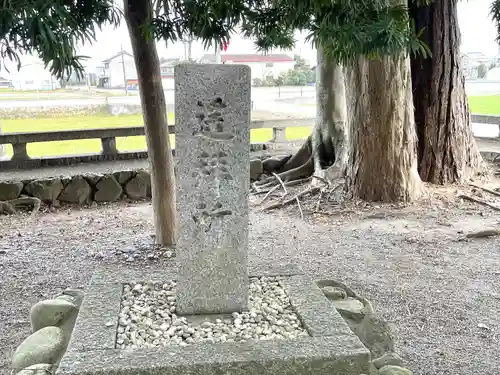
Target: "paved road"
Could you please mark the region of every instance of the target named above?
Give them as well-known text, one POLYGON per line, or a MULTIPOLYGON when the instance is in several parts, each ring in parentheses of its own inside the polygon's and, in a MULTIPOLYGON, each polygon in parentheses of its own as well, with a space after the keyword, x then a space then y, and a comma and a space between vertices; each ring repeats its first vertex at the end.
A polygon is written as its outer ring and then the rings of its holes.
MULTIPOLYGON (((292 101, 296 104, 314 104, 315 92, 315 88, 309 86, 305 87, 252 87, 252 98, 255 108, 259 109, 274 108, 276 104, 275 101, 292 101)), ((33 100, 33 97, 28 100, 0 100, 0 108, 50 107, 99 105, 105 103, 105 97, 89 98, 72 98, 69 94, 67 99, 59 99, 33 100)), ((500 94, 500 82, 492 81, 468 81, 466 85, 468 94, 476 96, 481 95, 489 95, 500 94)), ((108 103, 114 105, 136 105, 140 104, 140 97, 135 93, 130 96, 114 96, 108 98, 108 103)), ((166 90, 165 92, 167 103, 174 103, 174 90, 166 90)), ((118 92, 122 90, 112 90, 118 92)))

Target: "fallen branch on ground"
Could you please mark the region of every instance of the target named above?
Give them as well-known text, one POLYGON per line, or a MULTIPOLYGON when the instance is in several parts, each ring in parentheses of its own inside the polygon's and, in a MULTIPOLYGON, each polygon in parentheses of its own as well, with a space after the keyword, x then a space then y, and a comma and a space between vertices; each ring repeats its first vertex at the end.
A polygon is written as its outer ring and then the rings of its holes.
POLYGON ((481 205, 486 206, 496 211, 500 211, 500 207, 497 206, 489 203, 485 201, 472 197, 462 194, 458 196, 458 197, 468 201, 476 203, 481 205))
POLYGON ((294 202, 296 202, 296 199, 306 195, 309 194, 313 195, 318 193, 321 189, 318 187, 311 187, 307 189, 298 194, 291 198, 285 201, 276 203, 263 208, 263 210, 270 210, 284 207, 294 202))
MULTIPOLYGON (((262 188, 257 185, 254 183, 252 186, 255 190, 253 194, 257 195, 260 194, 265 194, 270 192, 268 191, 274 191, 274 188, 280 186, 279 184, 271 186, 270 188, 262 188)), ((284 183, 285 186, 288 187, 294 186, 306 183, 311 181, 311 178, 306 178, 302 179, 285 182, 284 183)))
POLYGON ((498 192, 494 190, 478 185, 471 183, 470 186, 480 189, 493 195, 500 197, 500 192, 498 192))
POLYGON ((331 216, 335 216, 345 214, 353 214, 357 213, 357 211, 350 209, 342 209, 340 210, 332 211, 314 210, 310 211, 306 211, 306 212, 314 214, 317 214, 331 216))
POLYGON ((0 201, 0 214, 17 214, 19 208, 25 208, 23 209, 32 208, 31 215, 35 215, 39 211, 41 204, 41 200, 35 197, 30 197, 24 196, 19 198, 11 200, 4 201, 0 201))
POLYGON ((298 197, 296 197, 296 199, 298 206, 301 218, 303 221, 304 217, 303 212, 301 206, 300 201, 298 197))
POLYGON ((480 231, 476 232, 473 232, 466 235, 467 238, 483 238, 496 236, 500 235, 500 229, 489 229, 480 231))
POLYGON ((278 181, 282 187, 284 191, 284 193, 283 197, 287 195, 288 193, 288 192, 284 183, 282 179, 277 174, 273 172, 272 174, 278 181))
POLYGON ((265 201, 280 185, 276 185, 268 191, 264 197, 259 203, 259 205, 263 204, 265 201))

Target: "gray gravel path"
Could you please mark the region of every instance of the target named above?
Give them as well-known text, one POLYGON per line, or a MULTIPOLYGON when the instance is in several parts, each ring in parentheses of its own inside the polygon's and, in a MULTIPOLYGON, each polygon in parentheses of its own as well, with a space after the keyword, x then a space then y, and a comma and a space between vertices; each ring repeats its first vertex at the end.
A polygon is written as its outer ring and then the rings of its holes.
MULTIPOLYGON (((344 216, 306 215, 305 220, 301 220, 296 207, 269 213, 258 212, 254 206, 251 214, 250 243, 250 259, 252 263, 299 264, 304 270, 317 277, 337 279, 347 284, 372 301, 373 305, 391 324, 397 337, 397 348, 410 368, 418 375, 459 375, 496 374, 499 368, 500 320, 500 237, 463 242, 463 232, 498 225, 498 214, 462 202, 462 210, 443 201, 434 201, 421 206, 412 206, 403 210, 365 205, 357 213, 344 216), (368 214, 382 211, 387 213, 373 216, 368 214)), ((28 313, 31 306, 41 299, 48 298, 66 287, 85 286, 95 268, 101 265, 119 267, 123 270, 168 267, 171 260, 155 258, 145 250, 132 263, 125 260, 131 256, 122 252, 135 247, 148 247, 152 231, 151 208, 148 203, 127 204, 121 203, 91 209, 53 212, 36 217, 0 217, 0 374, 9 374, 9 357, 17 345, 29 335, 28 313)))

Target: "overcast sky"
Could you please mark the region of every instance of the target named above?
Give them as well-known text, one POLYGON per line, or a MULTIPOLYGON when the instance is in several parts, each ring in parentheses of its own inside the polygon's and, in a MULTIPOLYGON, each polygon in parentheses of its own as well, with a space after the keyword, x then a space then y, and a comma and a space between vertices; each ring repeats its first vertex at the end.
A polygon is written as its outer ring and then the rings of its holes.
MULTIPOLYGON (((492 0, 465 0, 459 2, 459 19, 462 35, 462 52, 482 52, 489 56, 494 56, 499 52, 499 48, 495 41, 495 27, 489 16, 489 7, 492 0)), ((97 42, 83 47, 79 53, 92 57, 88 64, 91 67, 102 65, 102 60, 120 51, 120 43, 124 49, 131 52, 130 42, 125 21, 120 26, 115 29, 108 27, 98 34, 97 42)), ((235 35, 231 40, 227 53, 254 53, 253 42, 235 35)), ((305 35, 298 35, 298 41, 293 51, 283 51, 289 53, 297 53, 314 63, 315 57, 315 52, 309 43, 304 42, 305 35)), ((180 43, 165 46, 165 43, 158 43, 158 50, 160 57, 182 57, 184 53, 184 46, 180 43)), ((212 54, 214 50, 205 52, 201 43, 193 42, 192 54, 195 59, 207 52, 212 54)))

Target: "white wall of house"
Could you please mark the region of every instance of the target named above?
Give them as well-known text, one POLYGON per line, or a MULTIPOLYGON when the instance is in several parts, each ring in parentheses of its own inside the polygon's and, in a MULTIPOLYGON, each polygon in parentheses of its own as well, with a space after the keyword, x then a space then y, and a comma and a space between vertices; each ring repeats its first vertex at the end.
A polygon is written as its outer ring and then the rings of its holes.
POLYGON ((60 88, 60 82, 45 68, 43 64, 31 64, 21 67, 20 70, 13 73, 12 82, 14 89, 19 90, 54 90, 60 88))
POLYGON ((173 76, 172 78, 162 78, 162 85, 164 90, 172 90, 175 88, 175 84, 173 76))
MULTIPOLYGON (((283 72, 287 71, 294 68, 295 62, 291 61, 292 62, 257 62, 241 63, 241 64, 249 66, 251 70, 251 74, 252 80, 258 78, 262 80, 271 75, 276 78, 283 72)), ((229 60, 226 64, 230 64, 229 60)))
MULTIPOLYGON (((110 61, 109 62, 107 68, 105 68, 106 74, 109 78, 108 86, 111 88, 124 87, 124 74, 121 54, 110 61)), ((135 65, 133 57, 126 54, 124 54, 123 58, 125 65, 125 71, 126 79, 137 79, 137 74, 135 65)))

